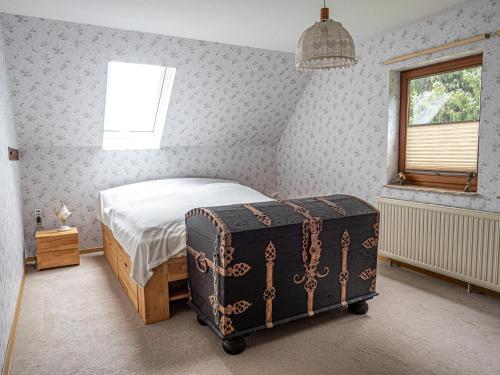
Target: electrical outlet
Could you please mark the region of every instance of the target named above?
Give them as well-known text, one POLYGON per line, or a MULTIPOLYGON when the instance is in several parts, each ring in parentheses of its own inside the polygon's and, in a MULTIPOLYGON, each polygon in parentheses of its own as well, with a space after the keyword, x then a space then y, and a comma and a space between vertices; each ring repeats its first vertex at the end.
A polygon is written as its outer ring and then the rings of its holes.
POLYGON ((40 209, 35 209, 35 216, 36 224, 41 225, 42 223, 42 210, 40 209))

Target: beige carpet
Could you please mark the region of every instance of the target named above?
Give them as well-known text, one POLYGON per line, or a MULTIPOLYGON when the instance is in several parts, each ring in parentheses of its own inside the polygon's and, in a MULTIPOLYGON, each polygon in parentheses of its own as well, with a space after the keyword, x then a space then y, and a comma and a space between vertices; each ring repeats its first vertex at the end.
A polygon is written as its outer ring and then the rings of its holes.
POLYGON ((378 289, 380 296, 371 301, 368 316, 353 316, 344 310, 332 312, 256 334, 247 338, 248 349, 240 356, 228 356, 221 349, 219 340, 208 328, 197 325, 194 313, 181 303, 176 305, 172 320, 144 327, 101 254, 83 256, 81 266, 35 272, 28 275, 11 374, 259 374, 500 374, 500 300, 487 296, 466 293, 464 289, 411 271, 389 267, 383 263, 379 267, 378 289))

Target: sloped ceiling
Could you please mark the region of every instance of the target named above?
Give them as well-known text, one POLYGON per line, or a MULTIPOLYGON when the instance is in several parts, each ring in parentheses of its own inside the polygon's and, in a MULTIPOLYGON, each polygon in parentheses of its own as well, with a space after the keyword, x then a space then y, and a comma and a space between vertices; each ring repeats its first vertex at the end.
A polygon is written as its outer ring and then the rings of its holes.
POLYGON ((6 50, 6 58, 19 141, 22 146, 82 146, 101 147, 108 61, 119 61, 174 66, 177 71, 161 146, 226 146, 238 144, 276 144, 292 113, 309 79, 309 75, 296 72, 294 66, 294 55, 287 53, 200 41, 35 18, 1 14, 6 50))
MULTIPOLYGON (((262 48, 294 52, 299 34, 319 18, 319 9, 323 4, 323 0, 183 0, 36 0, 1 0, 0 11, 17 14, 40 17, 148 32, 262 48)), ((358 41, 365 40, 402 26, 412 23, 465 2, 465 0, 328 0, 333 17, 343 23, 358 41)))

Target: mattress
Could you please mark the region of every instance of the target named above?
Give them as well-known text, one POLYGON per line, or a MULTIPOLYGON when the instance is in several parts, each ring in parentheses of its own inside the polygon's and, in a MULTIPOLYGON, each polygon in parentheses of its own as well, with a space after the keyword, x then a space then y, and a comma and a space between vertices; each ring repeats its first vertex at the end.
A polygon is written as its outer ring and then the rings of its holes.
POLYGON ((99 193, 96 206, 96 217, 109 228, 118 242, 128 254, 132 261, 131 278, 143 288, 153 274, 153 268, 177 256, 185 255, 186 244, 185 213, 194 208, 235 204, 251 202, 263 202, 273 200, 251 188, 232 181, 216 179, 198 178, 181 178, 156 180, 131 184, 105 190, 99 193))

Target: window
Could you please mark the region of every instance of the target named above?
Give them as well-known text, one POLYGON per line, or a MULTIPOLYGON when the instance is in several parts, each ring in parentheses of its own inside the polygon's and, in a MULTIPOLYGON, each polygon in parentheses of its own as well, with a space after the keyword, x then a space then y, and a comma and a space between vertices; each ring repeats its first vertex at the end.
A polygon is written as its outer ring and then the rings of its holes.
POLYGON ((108 150, 141 149, 159 149, 175 74, 175 68, 151 65, 137 64, 118 62, 108 62, 108 73, 105 110, 103 144, 103 149, 108 150))
POLYGON ((401 72, 400 134, 399 170, 405 174, 406 182, 410 184, 463 190, 466 184, 466 176, 469 171, 475 174, 472 183, 472 191, 477 191, 477 175, 482 59, 482 54, 401 72))

